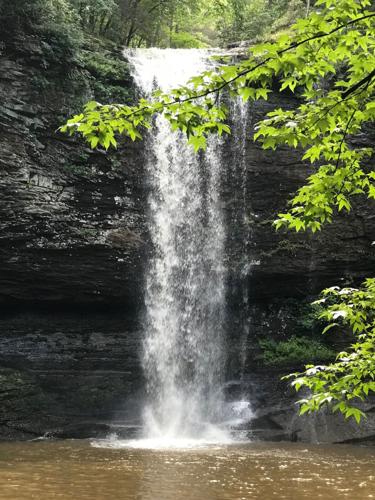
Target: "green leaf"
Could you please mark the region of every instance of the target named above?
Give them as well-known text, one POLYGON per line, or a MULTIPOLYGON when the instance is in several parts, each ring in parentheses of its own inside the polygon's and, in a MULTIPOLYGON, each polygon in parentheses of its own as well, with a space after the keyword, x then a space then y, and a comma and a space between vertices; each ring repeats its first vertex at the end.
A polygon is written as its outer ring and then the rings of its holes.
POLYGON ((203 136, 199 136, 191 135, 189 138, 188 143, 193 146, 193 147, 196 153, 198 151, 201 149, 206 149, 206 138, 203 136))

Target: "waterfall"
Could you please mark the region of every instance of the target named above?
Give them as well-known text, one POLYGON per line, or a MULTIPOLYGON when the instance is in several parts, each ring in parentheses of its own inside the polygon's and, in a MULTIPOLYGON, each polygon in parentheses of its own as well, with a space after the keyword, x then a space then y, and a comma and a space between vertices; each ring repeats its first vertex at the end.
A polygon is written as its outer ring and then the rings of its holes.
MULTIPOLYGON (((220 197, 221 164, 219 138, 210 138, 206 152, 196 155, 181 133, 172 132, 167 121, 158 115, 146 146, 148 178, 151 186, 149 200, 149 229, 152 242, 152 253, 147 272, 146 299, 146 314, 144 338, 143 361, 148 397, 144 411, 144 438, 170 443, 177 440, 223 441, 227 435, 222 425, 223 405, 222 389, 225 360, 224 335, 225 313, 225 288, 226 270, 224 261, 225 227, 220 197)), ((133 68, 133 76, 138 87, 144 96, 149 97, 155 87, 167 90, 186 83, 189 78, 210 68, 209 52, 200 50, 140 49, 126 54, 133 68)))
POLYGON ((253 265, 256 265, 256 261, 252 260, 249 261, 250 247, 252 240, 250 217, 252 211, 249 201, 247 181, 248 177, 247 173, 246 148, 248 129, 249 104, 244 102, 239 96, 232 101, 231 114, 233 122, 232 128, 233 136, 235 141, 234 150, 236 158, 234 176, 239 184, 236 188, 238 192, 238 198, 236 201, 237 216, 234 221, 235 226, 241 229, 242 236, 238 239, 240 243, 239 256, 239 262, 240 268, 237 272, 241 279, 241 327, 241 336, 239 344, 239 370, 240 380, 242 381, 246 365, 250 332, 250 306, 248 280, 253 265))

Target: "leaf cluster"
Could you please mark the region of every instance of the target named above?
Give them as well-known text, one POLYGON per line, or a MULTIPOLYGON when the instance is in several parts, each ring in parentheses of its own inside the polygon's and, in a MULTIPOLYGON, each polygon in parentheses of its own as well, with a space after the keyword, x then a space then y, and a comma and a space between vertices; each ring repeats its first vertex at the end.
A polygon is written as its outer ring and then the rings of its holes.
POLYGON ((219 96, 224 90, 231 96, 241 96, 244 101, 266 100, 272 91, 275 80, 280 82, 280 89, 298 94, 302 102, 294 109, 276 109, 257 125, 254 139, 260 141, 265 149, 273 149, 282 145, 304 149, 303 159, 312 164, 312 174, 291 201, 288 212, 280 214, 275 222, 276 228, 284 227, 298 231, 308 229, 314 232, 320 229, 325 222, 330 222, 336 212, 350 211, 353 196, 364 195, 371 199, 375 197, 375 172, 366 166, 372 159, 373 147, 362 145, 356 138, 360 137, 363 125, 374 121, 375 115, 375 13, 365 8, 371 6, 370 0, 317 0, 316 5, 322 10, 312 12, 308 18, 298 20, 291 29, 294 36, 280 36, 278 41, 254 46, 247 59, 237 64, 220 65, 193 78, 186 85, 173 90, 166 94, 157 91, 149 102, 143 99, 134 107, 121 106, 111 107, 90 103, 82 115, 73 118, 63 130, 78 131, 94 146, 100 145, 106 148, 116 144, 116 134, 122 133, 134 139, 142 138, 142 129, 151 127, 153 114, 162 114, 169 120, 173 129, 185 133, 195 150, 204 149, 208 135, 230 133, 230 128, 226 122, 228 111, 220 102, 219 96))
POLYGON ((323 406, 329 406, 333 412, 342 412, 346 418, 353 417, 358 423, 365 414, 357 405, 358 401, 364 401, 370 392, 375 392, 375 278, 368 278, 360 289, 332 287, 323 291, 323 296, 318 302, 324 309, 320 317, 329 323, 322 333, 343 327, 350 328, 356 340, 347 351, 338 354, 335 362, 329 365, 314 366, 307 365, 304 372, 291 374, 287 378, 293 378, 292 384, 298 392, 302 388, 308 389, 309 396, 299 401, 301 414, 308 413, 320 410, 323 406))

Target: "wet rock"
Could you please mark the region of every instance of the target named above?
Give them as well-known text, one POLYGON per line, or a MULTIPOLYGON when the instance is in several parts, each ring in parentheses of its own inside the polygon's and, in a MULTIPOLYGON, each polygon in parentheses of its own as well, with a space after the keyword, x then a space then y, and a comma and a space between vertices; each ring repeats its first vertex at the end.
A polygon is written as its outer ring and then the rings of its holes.
MULTIPOLYGON (((323 287, 350 282, 358 283, 370 274, 375 265, 375 249, 372 243, 375 233, 375 201, 358 198, 353 204, 353 211, 348 214, 342 212, 336 215, 333 223, 326 225, 321 232, 314 234, 305 233, 297 234, 273 229, 272 222, 277 214, 286 210, 288 201, 304 182, 312 167, 301 160, 302 151, 281 147, 276 151, 265 151, 252 139, 255 124, 268 112, 276 107, 291 108, 297 104, 296 99, 287 94, 273 94, 269 101, 252 104, 245 117, 246 129, 235 124, 232 137, 228 139, 223 162, 226 167, 226 177, 223 181, 223 185, 228 232, 227 261, 229 272, 229 299, 232 304, 240 303, 244 286, 252 302, 274 301, 281 298, 304 297, 318 293, 323 287)), ((368 128, 361 141, 371 146, 375 140, 375 130, 368 128)))
POLYGON ((61 75, 55 65, 44 68, 34 62, 43 55, 37 50, 37 40, 32 39, 29 54, 25 48, 26 38, 20 42, 24 50, 19 52, 17 43, 7 46, 0 61, 0 145, 1 153, 0 198, 0 233, 1 237, 0 258, 0 304, 7 306, 39 303, 54 304, 88 304, 116 302, 128 307, 135 307, 142 301, 142 275, 147 232, 145 226, 146 189, 143 174, 143 151, 138 145, 130 144, 116 152, 92 151, 82 142, 57 133, 57 128, 74 112, 92 97, 88 78, 77 69, 74 78, 61 75), (48 81, 48 86, 41 85, 41 79, 48 81))
POLYGON ((92 422, 80 422, 80 423, 68 425, 61 429, 54 430, 47 432, 46 437, 50 438, 65 439, 83 439, 96 438, 103 439, 109 435, 111 428, 108 424, 104 424, 92 422))
POLYGON ((374 443, 375 415, 375 398, 371 398, 365 403, 361 404, 361 409, 366 412, 368 418, 363 420, 359 427, 353 419, 347 420, 340 414, 333 414, 327 410, 315 414, 299 416, 296 402, 303 397, 303 394, 296 394, 285 381, 280 380, 285 371, 271 373, 264 370, 248 374, 241 388, 251 402, 251 406, 254 413, 253 419, 243 426, 243 430, 248 430, 249 439, 271 441, 280 440, 319 443, 346 443, 351 442, 355 443, 370 444, 374 443))
POLYGON ((140 417, 139 403, 142 398, 143 379, 139 357, 141 342, 140 326, 133 318, 123 314, 87 311, 72 313, 55 311, 51 314, 30 313, 2 315, 0 322, 1 333, 0 369, 0 439, 26 439, 64 432, 67 425, 71 434, 75 428, 75 437, 94 437, 98 434, 89 435, 88 427, 82 423, 108 423, 116 419, 130 422, 140 417))
POLYGON ((126 248, 130 246, 134 246, 138 249, 144 242, 140 235, 128 229, 116 229, 118 230, 108 231, 106 237, 106 241, 110 243, 114 248, 126 248))

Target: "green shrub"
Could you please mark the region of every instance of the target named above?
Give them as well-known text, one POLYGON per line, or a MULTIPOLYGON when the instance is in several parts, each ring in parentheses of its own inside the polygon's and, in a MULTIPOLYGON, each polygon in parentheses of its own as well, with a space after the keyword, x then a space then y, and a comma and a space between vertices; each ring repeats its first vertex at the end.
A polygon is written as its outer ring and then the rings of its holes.
POLYGON ((335 358, 336 354, 331 348, 316 340, 305 337, 292 336, 288 340, 279 342, 268 339, 263 339, 258 342, 263 351, 262 356, 262 361, 266 366, 270 366, 303 365, 308 362, 324 362, 331 361, 335 358))
POLYGON ((88 51, 82 51, 82 59, 84 62, 85 68, 98 78, 111 82, 122 82, 128 78, 129 78, 129 71, 128 66, 125 60, 115 59, 108 53, 88 51))
POLYGON ((90 82, 90 86, 93 92, 95 100, 108 103, 125 103, 130 101, 133 96, 130 84, 131 80, 128 63, 121 59, 121 53, 116 47, 109 44, 107 48, 95 40, 86 40, 85 49, 81 51, 80 59, 82 67, 91 75, 90 82))

